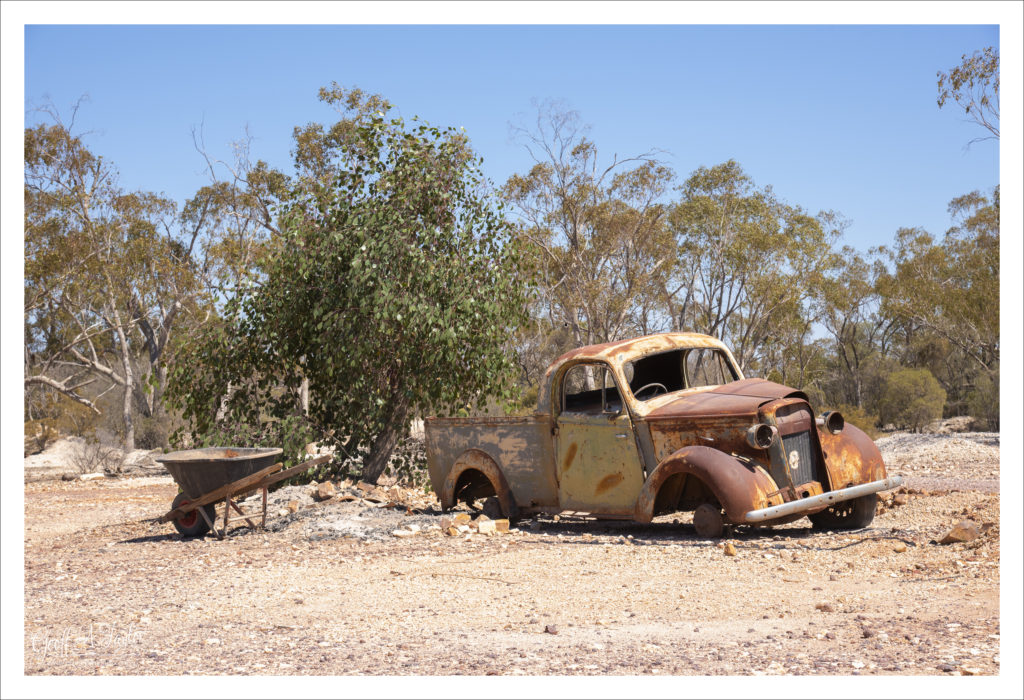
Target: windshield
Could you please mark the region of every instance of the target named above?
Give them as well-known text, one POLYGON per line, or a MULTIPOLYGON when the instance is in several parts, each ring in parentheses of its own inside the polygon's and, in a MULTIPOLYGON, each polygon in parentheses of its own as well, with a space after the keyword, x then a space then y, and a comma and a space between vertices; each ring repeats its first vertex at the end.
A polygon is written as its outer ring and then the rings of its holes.
POLYGON ((645 402, 655 396, 691 388, 726 384, 739 379, 725 353, 716 348, 684 348, 650 355, 625 364, 623 369, 634 397, 645 402))

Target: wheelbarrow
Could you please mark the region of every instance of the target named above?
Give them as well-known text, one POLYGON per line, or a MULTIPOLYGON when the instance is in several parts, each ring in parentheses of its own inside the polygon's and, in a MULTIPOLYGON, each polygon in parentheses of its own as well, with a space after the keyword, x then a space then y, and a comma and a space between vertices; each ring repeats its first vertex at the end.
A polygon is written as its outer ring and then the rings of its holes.
POLYGON ((266 527, 268 487, 312 467, 329 461, 333 456, 325 455, 282 471, 283 464, 275 460, 282 452, 282 448, 268 448, 213 447, 169 453, 156 458, 167 470, 181 490, 171 503, 171 510, 159 518, 159 522, 171 522, 184 537, 198 537, 211 530, 221 539, 225 537, 230 523, 245 520, 251 529, 256 529, 255 519, 259 519, 261 528, 266 527), (256 490, 262 490, 262 511, 258 514, 244 512, 236 500, 256 490), (223 525, 219 530, 216 526, 216 504, 224 501, 223 525), (239 515, 230 517, 232 509, 239 515))

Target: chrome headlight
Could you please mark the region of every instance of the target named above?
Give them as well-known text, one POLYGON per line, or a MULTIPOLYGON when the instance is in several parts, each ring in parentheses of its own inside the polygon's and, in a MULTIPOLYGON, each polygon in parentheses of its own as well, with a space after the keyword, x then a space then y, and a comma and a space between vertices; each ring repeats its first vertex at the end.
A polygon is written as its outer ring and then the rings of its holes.
POLYGON ((816 419, 817 424, 833 434, 838 434, 842 432, 845 426, 845 420, 841 414, 837 411, 827 411, 816 419))
POLYGON ((755 424, 748 429, 746 433, 746 440, 749 446, 755 449, 767 449, 774 441, 777 431, 776 427, 765 424, 755 424))

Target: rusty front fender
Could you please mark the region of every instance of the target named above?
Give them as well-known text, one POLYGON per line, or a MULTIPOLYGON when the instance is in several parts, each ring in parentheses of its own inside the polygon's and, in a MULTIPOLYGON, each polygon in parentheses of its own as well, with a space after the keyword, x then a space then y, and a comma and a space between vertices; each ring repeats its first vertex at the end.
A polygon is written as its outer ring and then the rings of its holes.
POLYGON ((746 512, 782 503, 783 499, 775 483, 763 468, 747 464, 724 452, 705 446, 689 446, 678 450, 663 461, 647 479, 636 502, 634 518, 637 522, 650 523, 654 514, 654 507, 660 487, 672 476, 681 473, 694 476, 704 483, 716 497, 731 522, 742 522, 746 512))
POLYGON ((473 470, 481 472, 490 482, 502 507, 503 512, 507 517, 514 518, 517 514, 517 507, 509 485, 497 462, 488 454, 482 450, 474 448, 466 451, 458 457, 450 470, 443 484, 441 495, 441 503, 442 509, 447 511, 455 505, 455 489, 461 475, 466 471, 473 470))
POLYGON ((848 422, 840 434, 832 434, 824 430, 818 431, 829 477, 831 490, 837 490, 861 484, 882 480, 888 476, 880 451, 870 437, 848 422))

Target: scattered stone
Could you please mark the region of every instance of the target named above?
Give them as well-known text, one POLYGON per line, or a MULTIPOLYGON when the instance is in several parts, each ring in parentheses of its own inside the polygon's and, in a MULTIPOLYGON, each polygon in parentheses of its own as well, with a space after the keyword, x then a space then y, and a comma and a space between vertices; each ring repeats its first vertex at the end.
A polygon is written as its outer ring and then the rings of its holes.
POLYGON ((505 533, 509 532, 510 528, 510 523, 508 519, 496 519, 493 521, 497 532, 501 533, 505 533))
POLYGON ((909 495, 905 493, 895 493, 892 499, 892 506, 903 506, 908 504, 909 500, 909 495))
POLYGON ((815 609, 822 612, 833 612, 834 610, 833 606, 827 602, 820 602, 815 605, 815 609))
POLYGON ((962 675, 969 676, 973 676, 981 674, 981 670, 976 668, 965 666, 961 666, 959 670, 962 675))
POLYGON ((459 529, 454 526, 450 526, 444 529, 444 533, 448 536, 457 536, 459 533, 459 529))
POLYGON ((553 624, 545 625, 544 632, 549 634, 556 635, 559 633, 557 626, 553 624))
POLYGON ((290 500, 287 504, 286 508, 289 513, 294 513, 298 511, 300 507, 299 502, 295 500, 290 500))
POLYGON ((322 501, 331 499, 337 494, 333 483, 328 481, 317 485, 314 497, 317 501, 322 501))
POLYGON ((94 473, 83 474, 78 477, 80 481, 89 481, 99 479, 103 479, 106 475, 102 472, 96 472, 94 473))
POLYGON ((726 556, 736 556, 737 552, 736 548, 732 542, 726 542, 723 549, 723 554, 726 556))
POLYGON ((443 516, 440 520, 440 528, 445 531, 453 526, 454 522, 451 518, 447 516, 443 516))
POLYGON ((897 553, 903 553, 907 551, 907 547, 905 543, 899 542, 894 546, 893 551, 897 553))
POLYGON ((875 636, 875 631, 865 626, 862 630, 862 634, 863 638, 870 638, 875 636))
POLYGON ((290 514, 290 511, 286 508, 282 508, 277 511, 277 515, 282 517, 290 514))
POLYGON ((453 520, 454 524, 458 525, 462 525, 471 522, 471 517, 466 513, 459 513, 455 515, 453 520))
POLYGON ((60 477, 64 481, 72 481, 77 479, 78 478, 76 474, 70 473, 65 473, 60 477))
POLYGON ((403 529, 398 529, 391 532, 392 536, 400 538, 406 538, 414 536, 417 534, 415 531, 403 529))
POLYGON ((961 521, 948 532, 939 540, 939 544, 948 544, 960 542, 968 542, 977 538, 980 534, 978 526, 974 521, 965 519, 961 521))
POLYGON ((947 663, 943 663, 936 666, 939 670, 944 672, 951 673, 957 669, 951 664, 947 663))
POLYGON ((489 519, 487 520, 477 520, 477 530, 482 534, 493 535, 497 533, 497 529, 495 521, 489 519))

